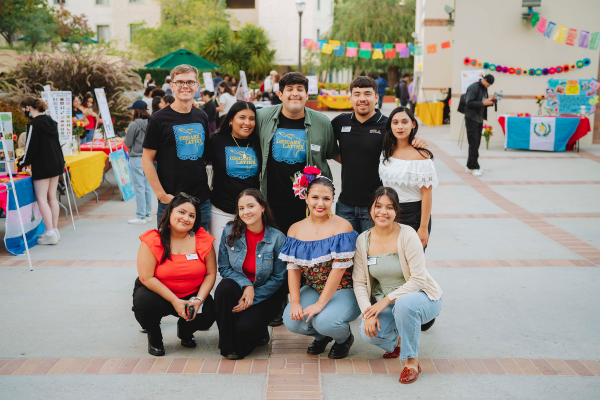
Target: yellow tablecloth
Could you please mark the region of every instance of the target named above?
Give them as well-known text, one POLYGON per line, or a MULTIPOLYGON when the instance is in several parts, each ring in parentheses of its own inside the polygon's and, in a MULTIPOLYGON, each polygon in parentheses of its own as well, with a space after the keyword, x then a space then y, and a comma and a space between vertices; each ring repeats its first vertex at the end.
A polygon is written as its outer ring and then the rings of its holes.
POLYGON ((416 107, 416 113, 419 118, 424 125, 430 126, 443 125, 443 114, 444 102, 435 102, 433 103, 418 103, 416 107))
POLYGON ((349 95, 341 95, 337 96, 329 95, 319 96, 318 95, 319 107, 325 106, 329 108, 340 109, 351 109, 352 107, 349 95))
POLYGON ((71 175, 71 182, 76 195, 81 197, 99 187, 102 180, 103 173, 105 166, 105 161, 108 157, 103 151, 85 151, 76 156, 65 156, 65 161, 71 175))

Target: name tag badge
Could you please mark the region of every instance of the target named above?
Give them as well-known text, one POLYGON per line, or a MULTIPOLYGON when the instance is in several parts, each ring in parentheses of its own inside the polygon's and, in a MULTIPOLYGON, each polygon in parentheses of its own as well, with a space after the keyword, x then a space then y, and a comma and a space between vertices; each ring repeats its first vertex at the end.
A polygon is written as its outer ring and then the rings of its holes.
POLYGON ((345 126, 341 128, 341 132, 350 132, 351 130, 351 126, 345 126))
POLYGON ((375 265, 377 263, 377 259, 372 257, 370 258, 368 258, 368 265, 375 265))
POLYGON ((320 145, 312 144, 311 145, 311 151, 320 152, 320 145))
POLYGON ((197 254, 187 254, 186 256, 187 260, 197 260, 199 259, 197 254))

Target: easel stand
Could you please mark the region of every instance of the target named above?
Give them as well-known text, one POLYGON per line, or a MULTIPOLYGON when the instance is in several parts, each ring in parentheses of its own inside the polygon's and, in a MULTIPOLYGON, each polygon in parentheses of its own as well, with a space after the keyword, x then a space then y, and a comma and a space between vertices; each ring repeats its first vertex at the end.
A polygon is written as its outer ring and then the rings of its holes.
POLYGON ((466 133, 466 122, 464 117, 463 120, 461 127, 461 130, 459 135, 459 139, 457 144, 459 145, 460 149, 462 149, 462 145, 464 144, 464 140, 466 133))

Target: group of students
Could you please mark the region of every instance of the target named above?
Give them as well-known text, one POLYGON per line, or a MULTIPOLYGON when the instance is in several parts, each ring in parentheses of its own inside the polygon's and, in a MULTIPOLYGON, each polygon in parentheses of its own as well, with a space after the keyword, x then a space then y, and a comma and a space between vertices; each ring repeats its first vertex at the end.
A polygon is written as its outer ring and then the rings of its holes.
POLYGON ((158 201, 158 229, 142 234, 138 260, 139 277, 133 293, 133 309, 142 329, 148 333, 148 352, 154 355, 165 355, 159 321, 166 315, 179 316, 178 335, 184 347, 196 347, 193 332, 209 329, 215 320, 219 328, 219 347, 222 355, 230 359, 244 358, 258 346, 269 343, 268 325, 276 325, 281 318, 289 330, 314 337, 306 352, 319 355, 334 340, 329 358, 345 358, 354 340, 348 323, 362 315, 361 337, 386 350, 384 357, 407 359, 400 382, 414 383, 420 371, 417 358, 420 331, 429 327, 441 309, 441 289, 426 271, 424 253, 431 228, 432 189, 438 183, 431 153, 423 139, 415 139, 419 125, 410 109, 398 107, 386 118, 377 108, 377 82, 361 75, 349 85, 354 112, 340 115, 331 121, 324 115, 305 107, 309 80, 300 73, 290 72, 280 79, 278 96, 282 104, 257 111, 252 103, 240 101, 234 103, 223 121, 221 131, 209 138, 207 114, 191 105, 199 83, 196 68, 182 64, 171 71, 174 103, 149 118, 143 145, 142 167, 158 201), (339 161, 342 166, 342 190, 333 215, 335 191, 328 159, 339 161), (211 191, 205 164, 211 163, 214 172, 211 191), (217 279, 217 267, 222 278, 212 297, 210 293, 217 279))

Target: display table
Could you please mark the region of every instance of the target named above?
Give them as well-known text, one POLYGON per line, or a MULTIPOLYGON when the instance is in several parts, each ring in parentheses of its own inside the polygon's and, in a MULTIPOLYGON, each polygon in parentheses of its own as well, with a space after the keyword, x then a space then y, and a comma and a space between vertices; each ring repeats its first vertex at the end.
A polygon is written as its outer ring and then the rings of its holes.
MULTIPOLYGON (((10 178, 6 175, 0 175, 0 208, 6 211, 7 195, 7 190, 10 185, 10 178)), ((15 184, 18 190, 23 184, 32 186, 31 175, 25 173, 21 173, 18 175, 13 177, 15 184), (24 182, 16 183, 19 181, 25 180, 28 179, 31 181, 29 183, 24 182)))
POLYGON ((589 119, 585 117, 571 116, 549 117, 524 117, 500 115, 498 121, 503 130, 505 137, 505 148, 556 151, 573 150, 575 143, 591 131, 589 119), (545 131, 549 128, 549 132, 545 131))
MULTIPOLYGON (((80 145, 80 152, 89 152, 91 147, 91 151, 102 151, 108 155, 110 152, 110 148, 106 142, 106 145, 103 139, 97 139, 92 142, 85 143, 80 145)), ((111 139, 110 142, 112 147, 112 151, 118 150, 122 148, 125 148, 125 152, 127 153, 129 149, 125 147, 123 139, 111 139)))
POLYGON ((424 125, 431 126, 436 126, 443 125, 443 116, 444 102, 428 102, 426 103, 417 103, 415 111, 420 120, 424 125))
POLYGON ((318 95, 319 108, 326 107, 334 109, 352 109, 352 106, 349 95, 322 95, 324 96, 318 95))
POLYGON ((82 151, 76 156, 64 156, 66 165, 70 172, 72 185, 76 195, 80 197, 93 191, 100 186, 103 176, 105 166, 105 162, 108 157, 106 153, 102 151, 82 151))

